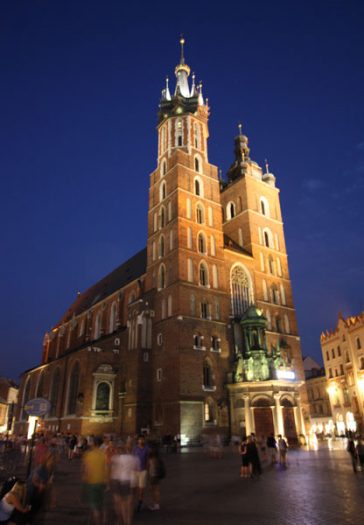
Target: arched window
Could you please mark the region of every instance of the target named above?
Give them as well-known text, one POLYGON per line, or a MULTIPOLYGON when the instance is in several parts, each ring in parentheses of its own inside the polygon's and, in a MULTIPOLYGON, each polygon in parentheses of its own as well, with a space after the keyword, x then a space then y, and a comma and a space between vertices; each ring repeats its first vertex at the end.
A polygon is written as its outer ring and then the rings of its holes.
POLYGON ((69 378, 68 394, 67 413, 69 415, 76 414, 77 400, 79 385, 79 379, 80 371, 79 362, 77 361, 74 365, 72 369, 71 374, 69 378))
POLYGON ((212 368, 208 360, 205 360, 203 364, 203 384, 204 388, 210 389, 213 388, 213 377, 212 368))
POLYGON ((163 159, 162 163, 161 164, 161 168, 160 172, 162 177, 166 175, 167 169, 167 164, 166 159, 163 159))
POLYGON ((203 197, 204 194, 203 189, 203 184, 200 178, 198 177, 197 176, 194 180, 194 189, 195 195, 203 197))
POLYGON ((98 339, 101 335, 102 317, 101 311, 100 313, 99 311, 96 315, 94 322, 94 326, 93 337, 94 340, 98 339))
POLYGON ((51 388, 50 395, 50 402, 51 406, 50 411, 50 417, 54 417, 57 416, 57 404, 59 396, 60 378, 60 370, 58 366, 54 371, 53 375, 51 388))
POLYGON ((252 292, 251 281, 247 273, 242 265, 235 265, 231 271, 230 281, 231 291, 232 311, 234 316, 241 316, 247 309, 252 302, 252 292))
POLYGON ((206 238, 204 234, 205 233, 200 232, 198 235, 197 244, 199 253, 206 254, 207 250, 206 244, 206 238))
POLYGON ((170 200, 168 203, 168 221, 171 221, 172 219, 172 203, 170 200))
POLYGON ((34 397, 43 397, 44 395, 44 372, 41 372, 39 377, 36 392, 36 396, 34 397))
POLYGON ((165 246, 164 237, 162 234, 159 239, 159 258, 164 257, 165 253, 165 246))
POLYGON ((182 119, 177 119, 176 124, 176 145, 177 147, 181 147, 183 144, 183 132, 182 119))
POLYGON ((275 275, 275 269, 274 262, 272 256, 269 256, 268 259, 268 264, 269 272, 273 275, 275 275))
POLYGON ((110 309, 109 326, 109 333, 113 333, 114 332, 116 328, 117 308, 116 302, 113 302, 110 309))
POLYGON ((276 319, 276 330, 278 333, 282 333, 283 332, 282 328, 282 324, 281 320, 279 316, 277 316, 276 319))
POLYGON ((163 181, 160 186, 160 201, 164 200, 166 197, 166 183, 167 182, 163 181))
POLYGON ((235 203, 231 201, 227 204, 226 211, 226 219, 229 220, 235 217, 236 216, 236 212, 235 203))
POLYGON ((207 265, 203 262, 201 262, 199 271, 200 283, 203 286, 208 286, 209 282, 208 276, 208 272, 207 265))
POLYGON ((109 411, 110 409, 110 397, 111 389, 109 383, 105 382, 100 382, 97 386, 96 393, 96 397, 95 410, 98 411, 109 411))
POLYGON ((158 278, 158 288, 161 289, 165 288, 166 286, 166 274, 165 267, 163 264, 159 267, 158 278))
POLYGON ((161 130, 161 148, 160 148, 162 155, 166 149, 166 128, 164 125, 161 130))
POLYGON ((194 165, 195 171, 200 172, 201 170, 201 166, 200 159, 196 156, 195 155, 194 161, 194 165))
POLYGON ((268 301, 268 292, 267 285, 265 280, 262 281, 263 295, 264 301, 268 301))
POLYGON ((196 206, 196 219, 197 223, 202 224, 204 223, 204 209, 201 203, 198 203, 196 206))
POLYGON ((261 214, 266 216, 269 217, 270 215, 269 205, 268 200, 264 197, 260 197, 260 210, 261 214))
POLYGON ((169 235, 169 250, 172 251, 173 249, 173 239, 174 233, 173 235, 173 231, 171 228, 169 235))
POLYGON ((213 226, 213 211, 211 206, 209 206, 208 209, 208 222, 209 226, 213 226))
POLYGON ((161 206, 160 210, 159 211, 159 228, 161 228, 165 227, 166 223, 166 212, 164 206, 161 206))
POLYGON ((266 227, 263 231, 264 244, 265 246, 270 248, 274 248, 272 232, 267 228, 266 227))
POLYGON ((357 337, 356 340, 356 347, 359 351, 361 349, 362 345, 361 346, 361 341, 359 337, 357 337))

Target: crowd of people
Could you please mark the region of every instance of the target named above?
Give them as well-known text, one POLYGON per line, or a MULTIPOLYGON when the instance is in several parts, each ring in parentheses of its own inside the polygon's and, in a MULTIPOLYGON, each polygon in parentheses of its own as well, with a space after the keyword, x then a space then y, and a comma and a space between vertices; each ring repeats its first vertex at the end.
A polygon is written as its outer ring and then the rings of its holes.
POLYGON ((101 437, 92 435, 85 437, 71 434, 47 436, 39 434, 34 443, 21 437, 10 437, 0 440, 0 449, 2 454, 9 450, 19 450, 25 462, 29 462, 29 474, 25 483, 13 476, 4 482, 0 500, 0 525, 6 524, 10 525, 27 524, 34 522, 34 518, 47 499, 50 506, 54 504, 55 495, 52 489, 55 468, 61 458, 71 461, 80 459, 82 468, 82 497, 90 512, 90 524, 95 525, 117 521, 121 525, 131 525, 135 511, 140 511, 145 505, 144 499, 147 483, 149 483, 151 501, 148 509, 155 511, 160 510, 160 483, 166 474, 165 465, 159 454, 158 444, 147 445, 144 435, 129 437, 124 440, 108 435, 101 437))
POLYGON ((240 476, 243 478, 252 478, 259 477, 262 472, 262 461, 269 462, 272 466, 278 462, 284 469, 287 465, 287 455, 288 445, 286 440, 280 434, 277 440, 273 434, 272 434, 266 438, 257 439, 256 435, 253 432, 251 435, 242 439, 239 447, 241 458, 241 463, 240 476))

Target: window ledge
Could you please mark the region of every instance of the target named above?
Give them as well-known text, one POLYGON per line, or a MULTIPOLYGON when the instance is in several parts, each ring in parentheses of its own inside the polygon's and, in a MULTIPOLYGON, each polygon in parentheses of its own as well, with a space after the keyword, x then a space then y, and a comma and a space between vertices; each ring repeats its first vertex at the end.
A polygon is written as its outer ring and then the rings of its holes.
POLYGON ((195 350, 202 351, 206 351, 206 347, 202 346, 195 346, 194 344, 193 349, 195 350))
POLYGON ((213 392, 216 391, 216 386, 212 386, 210 387, 203 385, 202 386, 203 391, 209 392, 213 392))
POLYGON ((216 349, 212 347, 210 349, 211 352, 220 353, 221 353, 221 348, 216 349))

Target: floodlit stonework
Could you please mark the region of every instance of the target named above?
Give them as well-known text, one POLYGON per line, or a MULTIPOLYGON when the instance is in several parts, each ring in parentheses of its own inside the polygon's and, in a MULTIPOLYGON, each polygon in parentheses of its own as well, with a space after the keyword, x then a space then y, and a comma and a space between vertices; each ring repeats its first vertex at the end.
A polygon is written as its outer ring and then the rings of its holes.
MULTIPOLYGON (((184 443, 195 440, 207 432, 219 432, 224 435, 255 431, 260 434, 272 432, 285 434, 293 442, 304 432, 305 402, 304 375, 289 273, 279 195, 275 179, 267 164, 264 170, 251 158, 247 138, 240 127, 235 141, 234 158, 225 181, 220 180, 217 167, 211 164, 208 157, 208 130, 209 106, 202 92, 184 59, 182 42, 181 59, 175 70, 177 87, 171 95, 168 80, 160 102, 157 127, 158 139, 157 166, 150 176, 147 247, 79 296, 62 318, 44 337, 42 364, 23 374, 19 400, 21 406, 33 396, 47 397, 51 403, 51 411, 42 423, 46 429, 85 433, 120 432, 125 434, 147 429, 154 434, 181 434, 184 443)), ((17 432, 26 432, 27 415, 19 408, 17 432)))
POLYGON ((327 381, 327 385, 335 430, 339 434, 344 434, 347 430, 363 432, 364 426, 364 311, 358 315, 344 318, 340 313, 336 329, 321 333, 321 346, 327 381))

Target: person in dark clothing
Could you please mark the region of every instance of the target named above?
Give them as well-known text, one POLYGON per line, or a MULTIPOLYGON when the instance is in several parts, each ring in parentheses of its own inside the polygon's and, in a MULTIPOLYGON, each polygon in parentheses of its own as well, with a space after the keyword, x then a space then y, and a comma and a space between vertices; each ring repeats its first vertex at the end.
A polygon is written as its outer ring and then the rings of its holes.
POLYGON ((252 478, 256 476, 259 476, 262 472, 260 460, 258 452, 258 449, 254 440, 251 436, 248 438, 247 447, 247 452, 249 459, 250 471, 250 475, 252 478))
POLYGON ((268 450, 268 454, 271 460, 272 465, 276 463, 277 449, 277 442, 275 438, 273 433, 267 438, 266 445, 268 450))
POLYGON ((353 471, 355 474, 357 471, 357 462, 358 458, 357 451, 355 445, 355 443, 352 437, 351 437, 349 438, 348 439, 347 450, 349 453, 350 454, 352 463, 353 471))

